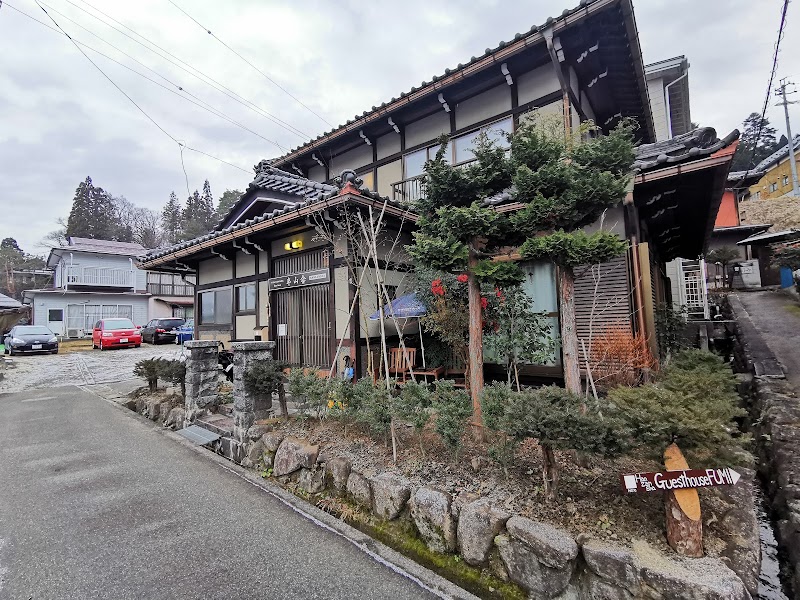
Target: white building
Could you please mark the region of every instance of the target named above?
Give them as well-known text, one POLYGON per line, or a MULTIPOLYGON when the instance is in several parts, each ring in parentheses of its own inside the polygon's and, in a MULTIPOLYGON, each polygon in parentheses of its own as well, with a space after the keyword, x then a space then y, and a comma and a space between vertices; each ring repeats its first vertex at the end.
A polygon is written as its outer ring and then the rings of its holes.
POLYGON ((144 325, 152 318, 176 316, 191 316, 194 289, 193 282, 184 281, 179 275, 168 276, 153 274, 138 268, 138 259, 148 251, 140 244, 70 237, 66 246, 51 249, 46 266, 53 271, 53 288, 24 291, 23 301, 31 306, 31 319, 33 324, 46 326, 59 335, 73 339, 90 335, 94 323, 101 318, 120 317, 130 318, 136 325, 144 325))

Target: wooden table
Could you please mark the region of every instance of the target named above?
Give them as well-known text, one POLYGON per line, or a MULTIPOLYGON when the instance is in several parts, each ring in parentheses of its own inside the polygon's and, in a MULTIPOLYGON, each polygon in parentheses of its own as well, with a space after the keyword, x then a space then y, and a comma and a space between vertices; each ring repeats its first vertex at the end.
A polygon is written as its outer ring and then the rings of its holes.
POLYGON ((427 382, 427 377, 430 376, 434 377, 434 380, 438 380, 444 373, 446 369, 442 366, 434 368, 428 369, 414 369, 413 373, 415 377, 418 376, 425 378, 424 380, 427 382))

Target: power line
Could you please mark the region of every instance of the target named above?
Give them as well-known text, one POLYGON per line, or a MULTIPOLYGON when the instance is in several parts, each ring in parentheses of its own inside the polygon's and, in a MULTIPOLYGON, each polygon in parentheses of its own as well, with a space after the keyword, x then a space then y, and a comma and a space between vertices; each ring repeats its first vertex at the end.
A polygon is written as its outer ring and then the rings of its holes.
POLYGON ((115 82, 103 71, 101 67, 90 58, 83 50, 80 46, 57 22, 37 0, 37 4, 40 8, 60 31, 70 40, 87 60, 122 94, 152 123, 163 133, 180 147, 202 154, 223 163, 248 173, 249 171, 245 169, 219 158, 189 146, 178 140, 168 132, 140 106, 115 82))
POLYGON ((235 101, 286 130, 300 137, 305 141, 312 137, 252 102, 218 81, 196 68, 116 19, 84 0, 82 2, 111 21, 126 29, 149 44, 147 45, 70 0, 64 0, 70 5, 131 40, 162 59, 168 62, 235 101), (151 46, 158 49, 156 52, 151 46))
POLYGON ((233 53, 278 88, 307 110, 316 116, 325 123, 331 127, 336 127, 308 106, 255 65, 213 33, 210 29, 204 26, 172 0, 168 0, 175 7, 215 39, 226 48, 233 53))
MULTIPOLYGON (((97 37, 122 54, 156 75, 181 92, 195 99, 196 101, 190 99, 125 64, 82 42, 72 38, 74 42, 162 88, 184 100, 191 103, 208 112, 244 130, 277 147, 282 151, 286 151, 285 147, 279 143, 264 136, 233 119, 220 110, 214 107, 195 95, 189 92, 180 85, 170 80, 127 53, 107 42, 98 36, 97 37)), ((49 29, 61 35, 66 35, 63 31, 52 27, 15 7, 6 3, 8 7, 49 29)), ((84 29, 81 25, 62 13, 48 5, 43 3, 48 9, 84 29)), ((88 33, 95 35, 87 29, 88 33)))
POLYGON ((751 165, 754 157, 757 146, 761 139, 765 116, 772 92, 773 83, 777 68, 779 51, 784 32, 789 0, 784 0, 781 14, 781 18, 777 38, 775 43, 771 71, 765 94, 764 102, 762 108, 760 121, 747 164, 747 168, 743 176, 733 187, 737 187, 745 180, 752 169, 751 165))

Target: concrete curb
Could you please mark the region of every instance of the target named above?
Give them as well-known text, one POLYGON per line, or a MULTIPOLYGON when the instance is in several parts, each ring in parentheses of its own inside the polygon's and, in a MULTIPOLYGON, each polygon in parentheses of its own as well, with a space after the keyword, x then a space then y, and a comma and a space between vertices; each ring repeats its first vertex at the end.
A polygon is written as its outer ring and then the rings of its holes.
POLYGON ((439 598, 458 600, 479 600, 479 597, 461 588, 452 582, 367 535, 334 516, 310 504, 271 482, 240 466, 200 446, 195 445, 175 432, 157 425, 145 417, 124 407, 112 398, 107 398, 94 391, 90 385, 79 385, 78 388, 99 398, 115 407, 127 416, 149 426, 151 430, 166 436, 199 455, 215 463, 221 468, 251 484, 318 526, 344 538, 371 558, 410 580, 439 598))

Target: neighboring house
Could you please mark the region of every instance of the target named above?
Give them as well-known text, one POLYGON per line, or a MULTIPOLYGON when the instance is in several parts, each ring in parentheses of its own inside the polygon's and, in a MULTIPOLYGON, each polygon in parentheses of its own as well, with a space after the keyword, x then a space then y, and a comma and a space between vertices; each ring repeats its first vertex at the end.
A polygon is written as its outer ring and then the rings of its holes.
MULTIPOLYGON (((789 157, 789 146, 787 142, 787 144, 763 160, 752 169, 756 172, 763 173, 762 177, 750 187, 750 196, 752 200, 769 200, 783 197, 792 194, 793 186, 791 168, 789 157)), ((795 158, 800 161, 800 135, 796 135, 794 138, 795 158)))
MULTIPOLYGON (((196 336, 214 339, 276 339, 278 357, 291 363, 329 367, 339 343, 356 363, 356 372, 364 374, 366 337, 376 335, 378 324, 355 323, 344 334, 353 294, 344 260, 352 248, 330 243, 318 231, 319 218, 336 227, 344 207, 385 209, 392 228, 410 231, 415 220, 408 203, 422 193, 423 164, 438 148, 439 135, 449 134, 448 157, 455 165, 472 160, 471 147, 478 132, 514 131, 522 117, 533 109, 561 120, 566 130, 575 131, 581 122, 590 119, 608 132, 623 116, 638 120, 640 141, 633 189, 625 203, 606 213, 602 225, 630 242, 628 255, 594 269, 577 269, 575 296, 578 335, 584 339, 608 326, 641 333, 655 348, 655 308, 671 296, 664 263, 678 257, 697 258, 706 250, 739 132, 719 140, 711 127, 690 131, 685 58, 675 59, 645 74, 631 0, 593 0, 566 12, 406 92, 272 161, 261 161, 247 191, 211 233, 147 255, 142 262, 144 268, 176 273, 198 273, 196 336), (665 130, 683 134, 658 141, 648 96, 659 84, 664 105, 665 130), (345 179, 334 186, 333 178, 342 173, 345 179), (302 285, 302 274, 315 276, 302 285)), ((528 276, 524 287, 557 325, 556 268, 547 262, 521 263, 528 276)), ((525 368, 528 375, 561 376, 560 361, 550 366, 525 368)), ((488 201, 502 211, 517 210, 503 194, 488 201)), ((408 266, 402 259, 390 273, 402 290, 402 273, 408 266)), ((373 293, 367 306, 378 305, 373 293)))
POLYGON ((789 269, 775 266, 772 262, 776 247, 788 243, 795 242, 800 239, 800 229, 790 229, 782 231, 759 233, 748 237, 738 242, 739 246, 747 246, 758 263, 762 286, 774 286, 789 287, 793 285, 792 275, 789 269))
MULTIPOLYGON (((148 273, 138 267, 137 260, 148 251, 140 244, 70 237, 66 246, 51 249, 46 266, 52 271, 53 283, 52 287, 24 291, 23 301, 31 306, 31 316, 34 324, 47 326, 58 335, 74 338, 90 335, 94 323, 101 318, 118 317, 130 318, 136 325, 145 325, 154 313, 158 313, 156 301, 161 298, 173 298, 175 288, 169 288, 169 294, 163 296, 164 289, 153 293, 148 288, 148 273)), ((183 302, 192 298, 193 289, 180 289, 183 302)), ((165 316, 172 316, 172 307, 164 302, 166 312, 165 316)))
POLYGON ((29 312, 28 307, 23 306, 20 302, 15 299, 0 293, 0 336, 9 330, 22 319, 26 318, 29 312))
POLYGON ((689 64, 684 55, 646 65, 645 70, 648 92, 657 141, 662 141, 689 132, 692 128, 690 111, 688 73, 689 64))

